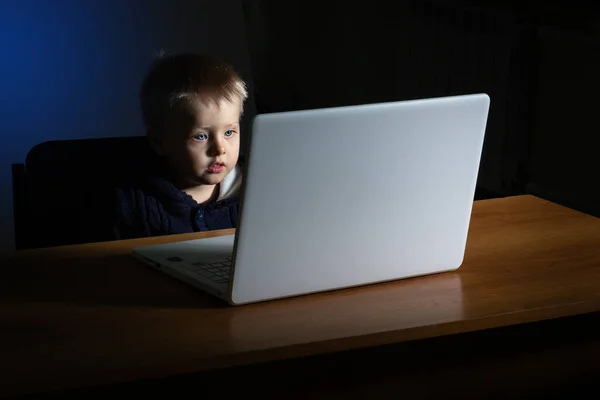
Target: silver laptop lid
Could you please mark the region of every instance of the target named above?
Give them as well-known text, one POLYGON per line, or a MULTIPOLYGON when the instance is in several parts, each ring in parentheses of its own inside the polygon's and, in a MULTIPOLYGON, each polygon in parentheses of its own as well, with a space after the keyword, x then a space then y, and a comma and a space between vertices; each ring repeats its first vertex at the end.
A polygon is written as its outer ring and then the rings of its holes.
POLYGON ((254 120, 236 252, 235 276, 231 286, 231 301, 235 304, 271 299, 415 276, 456 269, 462 262, 481 155, 490 100, 485 94, 259 115, 254 120))

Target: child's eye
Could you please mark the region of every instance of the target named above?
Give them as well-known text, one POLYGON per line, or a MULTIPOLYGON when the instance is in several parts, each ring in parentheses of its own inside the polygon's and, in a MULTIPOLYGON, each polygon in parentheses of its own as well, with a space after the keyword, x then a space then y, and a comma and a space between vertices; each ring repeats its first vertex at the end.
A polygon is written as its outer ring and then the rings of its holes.
POLYGON ((225 132, 225 135, 226 137, 230 137, 234 135, 235 131, 231 130, 229 130, 225 132))
POLYGON ((204 141, 208 139, 208 135, 206 133, 203 133, 193 136, 193 139, 199 141, 204 141))

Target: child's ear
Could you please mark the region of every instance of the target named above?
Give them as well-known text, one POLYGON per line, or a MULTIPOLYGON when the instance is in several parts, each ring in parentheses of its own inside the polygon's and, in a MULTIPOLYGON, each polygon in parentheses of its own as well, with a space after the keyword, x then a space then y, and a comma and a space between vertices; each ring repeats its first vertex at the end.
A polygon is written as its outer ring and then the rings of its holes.
POLYGON ((159 136, 150 131, 147 134, 148 139, 150 144, 152 148, 159 156, 163 156, 165 152, 164 151, 164 147, 161 140, 159 136))

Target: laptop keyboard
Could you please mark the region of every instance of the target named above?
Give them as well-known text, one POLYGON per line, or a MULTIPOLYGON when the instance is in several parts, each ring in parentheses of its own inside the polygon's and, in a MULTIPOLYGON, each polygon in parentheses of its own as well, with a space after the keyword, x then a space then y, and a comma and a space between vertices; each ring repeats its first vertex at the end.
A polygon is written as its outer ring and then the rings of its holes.
POLYGON ((185 269, 206 279, 208 279, 220 284, 228 283, 230 278, 232 263, 232 257, 228 257, 222 261, 210 262, 204 262, 200 261, 182 265, 185 269))

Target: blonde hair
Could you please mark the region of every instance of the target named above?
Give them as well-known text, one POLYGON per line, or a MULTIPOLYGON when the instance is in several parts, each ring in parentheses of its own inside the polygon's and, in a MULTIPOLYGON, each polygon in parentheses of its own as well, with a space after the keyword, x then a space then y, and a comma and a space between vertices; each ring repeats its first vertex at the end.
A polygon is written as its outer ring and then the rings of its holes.
POLYGON ((216 58, 207 55, 186 53, 166 56, 161 55, 146 75, 141 88, 140 97, 143 119, 148 131, 158 132, 165 130, 173 113, 185 105, 189 105, 193 101, 199 101, 205 104, 213 103, 218 104, 224 100, 232 103, 239 99, 243 111, 243 105, 248 96, 246 84, 240 77, 232 66, 216 58))

